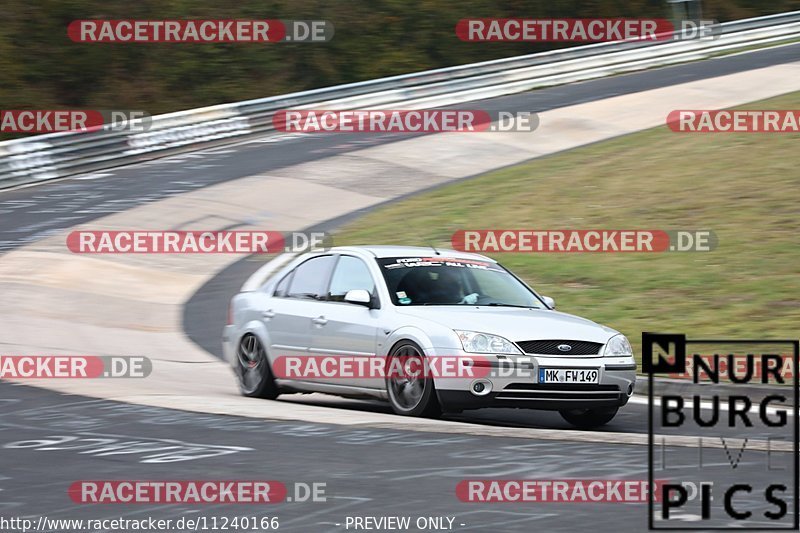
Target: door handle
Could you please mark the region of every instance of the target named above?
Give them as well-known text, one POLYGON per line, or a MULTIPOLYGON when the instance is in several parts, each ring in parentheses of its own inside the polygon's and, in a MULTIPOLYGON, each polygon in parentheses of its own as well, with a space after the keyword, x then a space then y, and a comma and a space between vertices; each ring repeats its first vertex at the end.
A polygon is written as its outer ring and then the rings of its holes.
POLYGON ((312 321, 315 325, 323 326, 323 325, 327 324, 328 320, 323 316, 318 316, 320 317, 313 318, 312 321))
POLYGON ((263 312, 262 315, 265 318, 272 318, 277 314, 271 309, 270 309, 263 312))

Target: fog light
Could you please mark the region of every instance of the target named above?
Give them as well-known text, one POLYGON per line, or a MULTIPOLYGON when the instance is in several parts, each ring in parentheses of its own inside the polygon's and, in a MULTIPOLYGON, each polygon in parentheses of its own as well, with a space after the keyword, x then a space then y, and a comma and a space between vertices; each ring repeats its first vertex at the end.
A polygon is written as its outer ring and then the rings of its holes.
POLYGON ((628 388, 628 392, 626 393, 630 396, 633 392, 634 388, 634 385, 633 384, 629 384, 628 388))
POLYGON ((473 395, 480 396, 484 396, 490 393, 492 389, 492 383, 487 380, 479 380, 472 383, 470 389, 473 395))

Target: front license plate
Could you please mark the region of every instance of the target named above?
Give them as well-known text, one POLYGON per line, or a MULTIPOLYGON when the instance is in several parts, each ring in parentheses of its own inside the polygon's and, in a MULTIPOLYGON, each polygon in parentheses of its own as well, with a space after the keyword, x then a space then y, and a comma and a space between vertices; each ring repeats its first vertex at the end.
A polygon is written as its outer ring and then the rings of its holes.
POLYGON ((589 384, 597 384, 599 381, 599 371, 596 369, 553 369, 539 368, 539 383, 566 383, 589 384))

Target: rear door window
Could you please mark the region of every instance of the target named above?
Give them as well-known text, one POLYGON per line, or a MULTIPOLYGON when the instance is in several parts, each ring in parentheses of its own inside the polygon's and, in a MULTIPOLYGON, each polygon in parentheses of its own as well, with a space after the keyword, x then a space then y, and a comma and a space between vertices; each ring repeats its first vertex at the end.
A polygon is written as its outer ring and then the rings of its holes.
POLYGON ((293 273, 287 295, 288 297, 297 298, 307 298, 321 300, 326 299, 327 287, 329 277, 334 261, 334 256, 321 256, 310 259, 298 266, 293 273))

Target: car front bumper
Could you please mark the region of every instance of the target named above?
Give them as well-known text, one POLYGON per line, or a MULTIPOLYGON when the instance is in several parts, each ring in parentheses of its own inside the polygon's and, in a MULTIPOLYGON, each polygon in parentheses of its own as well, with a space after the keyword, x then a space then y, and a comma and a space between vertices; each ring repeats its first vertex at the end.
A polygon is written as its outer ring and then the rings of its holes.
POLYGON ((493 407, 556 410, 618 407, 626 404, 634 390, 637 366, 633 357, 562 357, 527 355, 523 356, 497 356, 481 356, 481 364, 490 366, 476 373, 475 378, 434 378, 437 392, 442 409, 452 411, 493 407), (558 368, 583 369, 596 369, 600 373, 597 384, 563 384, 539 383, 539 370, 558 368), (482 385, 483 391, 475 392, 476 383, 482 385))

